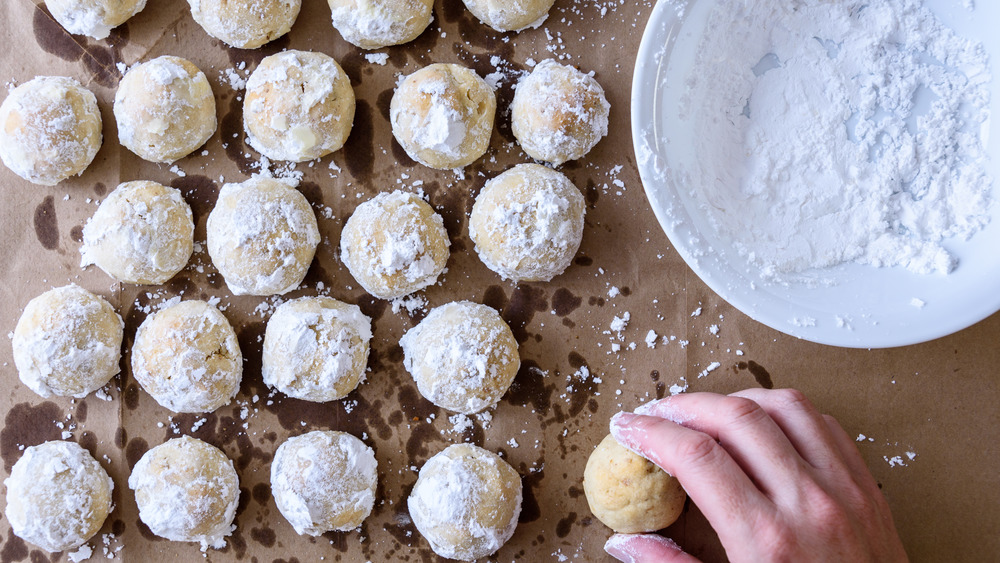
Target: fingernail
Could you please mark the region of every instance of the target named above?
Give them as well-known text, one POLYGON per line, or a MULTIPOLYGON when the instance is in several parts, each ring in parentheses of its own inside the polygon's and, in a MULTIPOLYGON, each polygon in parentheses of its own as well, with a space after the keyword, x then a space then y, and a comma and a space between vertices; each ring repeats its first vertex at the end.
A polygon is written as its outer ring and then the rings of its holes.
POLYGON ((660 403, 660 400, 654 400, 643 404, 636 408, 634 411, 637 414, 647 415, 651 413, 656 406, 660 403))
POLYGON ((629 552, 627 543, 634 537, 624 534, 615 534, 608 539, 604 546, 604 550, 613 557, 624 563, 636 563, 635 554, 629 552))
POLYGON ((641 417, 632 413, 624 412, 619 412, 612 417, 609 425, 611 434, 620 445, 643 457, 646 457, 639 449, 639 438, 635 429, 632 423, 641 417))

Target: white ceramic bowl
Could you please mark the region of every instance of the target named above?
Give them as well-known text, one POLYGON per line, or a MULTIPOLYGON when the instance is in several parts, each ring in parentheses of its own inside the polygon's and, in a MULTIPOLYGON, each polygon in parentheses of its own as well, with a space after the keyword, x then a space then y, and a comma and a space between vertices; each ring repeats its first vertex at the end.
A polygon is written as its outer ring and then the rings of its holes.
MULTIPOLYGON (((830 284, 782 284, 766 281, 726 240, 720 239, 687 190, 669 171, 695 156, 690 137, 695 134, 676 111, 685 84, 683 79, 694 65, 695 53, 714 0, 689 0, 685 2, 659 1, 654 7, 639 48, 632 88, 632 134, 639 170, 650 205, 668 238, 685 261, 710 288, 749 317, 782 332, 817 343, 856 348, 881 348, 914 344, 957 332, 1000 310, 1000 201, 991 206, 992 222, 969 240, 945 240, 945 247, 960 259, 957 268, 948 275, 916 275, 900 267, 884 268, 847 264, 814 274, 829 280, 830 284)), ((978 1, 974 13, 964 9, 962 0, 933 0, 925 3, 943 22, 963 36, 982 41, 990 55, 994 78, 991 84, 991 120, 985 127, 988 131, 989 172, 994 176, 994 200, 999 199, 996 186, 1000 181, 1000 133, 1000 38, 994 23, 1000 21, 1000 1, 978 1)))

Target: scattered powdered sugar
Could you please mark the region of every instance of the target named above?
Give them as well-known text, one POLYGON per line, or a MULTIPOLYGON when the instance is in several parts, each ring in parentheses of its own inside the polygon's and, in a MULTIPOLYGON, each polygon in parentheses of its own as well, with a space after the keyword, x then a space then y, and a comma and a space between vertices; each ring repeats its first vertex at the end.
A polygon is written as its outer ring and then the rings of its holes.
POLYGON ((366 53, 365 57, 368 62, 373 64, 384 65, 387 63, 389 57, 388 53, 366 53))
POLYGON ((787 275, 854 262, 876 266, 904 266, 915 273, 948 273, 957 261, 941 243, 945 238, 968 238, 987 224, 992 180, 987 174, 982 125, 988 120, 990 68, 983 45, 961 38, 944 26, 917 0, 884 0, 756 2, 720 0, 711 14, 679 113, 691 123, 698 159, 677 171, 724 240, 728 240, 767 277, 781 279, 787 275))

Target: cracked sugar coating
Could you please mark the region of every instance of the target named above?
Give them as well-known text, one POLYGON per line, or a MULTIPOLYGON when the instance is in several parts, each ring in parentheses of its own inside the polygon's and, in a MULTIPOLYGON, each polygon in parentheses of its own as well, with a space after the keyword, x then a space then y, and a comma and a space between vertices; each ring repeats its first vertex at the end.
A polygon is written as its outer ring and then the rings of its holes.
POLYGON ((21 381, 41 397, 48 397, 54 395, 81 398, 104 385, 118 373, 124 324, 121 318, 106 300, 76 285, 72 284, 50 290, 32 299, 25 308, 14 330, 12 340, 13 356, 21 381))
POLYGON ((515 31, 520 31, 527 28, 537 28, 547 19, 548 13, 555 0, 463 0, 466 6, 479 20, 500 32, 515 31))
POLYGON ((653 532, 671 525, 680 515, 684 506, 686 495, 679 482, 656 465, 620 445, 612 436, 608 434, 592 453, 587 462, 584 473, 584 489, 590 510, 602 523, 619 533, 653 532))
POLYGON ((13 172, 27 181, 41 185, 53 185, 74 175, 81 174, 92 162, 102 143, 102 121, 95 95, 74 79, 60 76, 39 76, 15 88, 0 105, 0 159, 13 172))
POLYGON ((298 534, 317 536, 329 531, 348 531, 357 528, 371 512, 374 505, 377 482, 377 463, 373 450, 359 439, 348 433, 332 431, 315 431, 287 439, 278 449, 271 465, 271 486, 277 507, 298 534))
POLYGON ((604 90, 594 78, 572 67, 560 64, 550 58, 538 64, 529 75, 518 83, 511 106, 512 131, 524 151, 533 158, 557 165, 583 157, 607 134, 610 105, 605 98, 604 90))
POLYGON ((364 49, 377 49, 382 47, 407 43, 417 38, 428 26, 432 18, 433 0, 328 0, 331 11, 333 25, 346 41, 364 49))
POLYGON ((207 34, 221 40, 230 46, 242 49, 254 49, 288 33, 298 16, 302 0, 188 0, 193 18, 204 30, 207 34))
POLYGON ((303 297, 280 305, 268 320, 263 346, 262 369, 264 383, 292 397, 315 402, 325 402, 343 398, 357 387, 364 375, 369 353, 369 344, 372 337, 371 319, 362 313, 359 307, 327 297, 303 297))
POLYGON ((490 555, 500 549, 513 535, 521 509, 522 487, 520 476, 510 465, 494 453, 470 444, 454 444, 429 459, 420 470, 418 478, 408 499, 409 512, 415 526, 440 557, 469 561, 490 555))
POLYGON ((122 24, 136 14, 144 9, 147 0, 45 0, 45 4, 54 19, 64 28, 72 34, 85 35, 98 39, 104 39, 108 37, 112 29, 122 24))
POLYGON ((441 217, 429 204, 413 194, 399 191, 380 193, 374 198, 358 206, 344 226, 341 236, 341 256, 352 275, 370 294, 383 299, 391 299, 404 296, 433 284, 444 269, 448 260, 450 242, 441 217))
POLYGON ((231 325, 217 308, 203 301, 192 300, 178 303, 160 310, 146 318, 138 328, 132 350, 132 370, 134 378, 159 404, 175 412, 184 413, 210 412, 230 402, 238 391, 242 376, 243 361, 236 335, 231 325))
POLYGON ((119 139, 122 145, 145 160, 161 163, 170 163, 187 155, 202 145, 212 136, 217 127, 215 100, 207 77, 190 61, 176 56, 162 56, 130 68, 122 79, 114 99, 114 114, 117 121, 119 139))
POLYGON ((112 507, 113 482, 104 469, 87 451, 76 443, 63 441, 50 441, 25 449, 21 457, 13 466, 10 477, 4 483, 7 489, 5 514, 15 535, 50 552, 66 551, 78 547, 99 532, 112 507))
POLYGON ((585 202, 580 192, 564 174, 537 164, 520 164, 489 180, 476 198, 469 221, 469 231, 480 259, 491 269, 505 279, 517 281, 547 281, 560 274, 569 266, 580 245, 584 226, 585 202))
POLYGON ((149 181, 134 181, 120 184, 102 203, 83 229, 83 238, 81 268, 94 264, 118 281, 135 284, 163 284, 186 266, 193 251, 194 226, 192 212, 179 190, 149 181))
POLYGON ((404 334, 400 342, 404 355, 404 365, 414 379, 421 394, 435 405, 456 412, 471 414, 495 405, 507 391, 520 366, 517 343, 509 327, 495 310, 488 306, 465 301, 447 303, 432 310, 424 320, 404 334))
POLYGON ((390 105, 390 118, 393 135, 410 157, 424 165, 437 169, 450 169, 461 168, 479 159, 487 150, 492 132, 496 108, 496 98, 492 88, 471 69, 455 64, 436 63, 423 68, 406 77, 394 92, 390 105))
POLYGON ((287 51, 264 58, 247 80, 243 116, 249 144, 268 158, 298 162, 315 159, 340 149, 346 141, 352 128, 355 111, 355 96, 349 78, 336 61, 323 53, 302 51, 287 51))
POLYGON ((235 529, 233 522, 239 499, 239 481, 232 462, 221 450, 201 440, 185 436, 172 439, 146 452, 135 465, 128 480, 128 487, 134 491, 140 518, 154 534, 172 541, 201 542, 203 550, 210 546, 219 550, 225 546, 225 537, 235 529))
POLYGON ((215 266, 223 276, 229 289, 236 295, 266 295, 283 294, 297 288, 306 275, 320 240, 316 217, 308 201, 299 191, 278 180, 264 177, 254 177, 242 183, 224 185, 220 191, 217 202, 207 219, 207 250, 215 266))

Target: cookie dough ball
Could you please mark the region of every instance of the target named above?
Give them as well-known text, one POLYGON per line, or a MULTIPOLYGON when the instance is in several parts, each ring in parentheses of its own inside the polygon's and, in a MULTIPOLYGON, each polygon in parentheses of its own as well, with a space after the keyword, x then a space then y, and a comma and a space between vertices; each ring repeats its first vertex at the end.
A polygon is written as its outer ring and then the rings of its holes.
POLYGON ((95 95, 72 78, 53 76, 40 76, 15 88, 0 105, 0 159, 13 172, 27 181, 41 185, 52 185, 84 171, 93 160, 102 143, 102 122, 95 95))
POLYGON ((619 533, 631 533, 650 532, 662 529, 674 523, 682 512, 686 496, 679 482, 656 465, 620 445, 612 436, 608 434, 587 460, 584 475, 584 489, 591 512, 604 524, 619 533))
POLYGON ((470 216, 469 231, 480 259, 492 270, 505 279, 517 281, 548 281, 560 274, 569 266, 580 245, 584 224, 585 204, 583 196, 565 175, 537 164, 520 164, 488 181, 477 197, 470 216))
POLYGON ((200 542, 203 549, 210 547, 220 549, 225 546, 225 537, 236 528, 233 524, 239 496, 238 477, 231 460, 219 449, 201 440, 185 436, 170 440, 146 452, 135 465, 128 480, 128 485, 135 493, 140 519, 156 535, 173 541, 200 542))
POLYGON ((515 31, 520 31, 528 27, 537 28, 544 22, 550 9, 554 3, 554 0, 463 0, 466 6, 479 20, 500 32, 515 31))
POLYGON ((120 282, 135 284, 163 284, 185 267, 193 251, 193 236, 194 228, 192 212, 179 190, 149 181, 134 181, 121 184, 103 201, 94 215, 83 228, 83 238, 81 268, 94 264, 120 282))
POLYGON ((364 375, 369 353, 369 344, 372 337, 371 319, 362 313, 359 307, 326 297, 306 297, 281 304, 269 319, 264 339, 262 364, 263 382, 291 397, 316 402, 325 402, 342 398, 355 389, 364 375))
POLYGON ((560 64, 550 58, 538 64, 529 75, 521 80, 517 86, 511 108, 512 116, 512 131, 524 151, 533 158, 556 165, 583 157, 607 134, 610 105, 605 98, 604 90, 594 78, 572 67, 560 64))
POLYGON ((254 49, 288 33, 297 18, 301 5, 301 0, 188 0, 193 18, 204 30, 207 34, 218 39, 231 46, 242 49, 254 49))
POLYGON ((124 324, 121 318, 107 300, 73 284, 48 291, 29 301, 14 330, 12 340, 13 356, 21 381, 34 392, 45 398, 55 395, 81 398, 104 385, 118 373, 124 324))
POLYGON ((488 306, 465 301, 445 304, 432 310, 424 320, 404 334, 400 344, 404 353, 404 366, 413 377, 421 394, 436 405, 454 412, 473 414, 496 404, 506 392, 520 367, 517 343, 509 327, 495 310, 488 306))
POLYGON ((334 431, 315 431, 290 438, 278 448, 271 466, 271 485, 277 507, 298 534, 317 536, 329 531, 347 531, 357 528, 370 513, 374 505, 377 480, 377 463, 373 450, 353 435, 334 431))
POLYGON ((421 469, 408 501, 409 513, 417 529, 439 556, 451 559, 470 561, 493 554, 511 538, 516 527, 522 500, 522 487, 520 476, 510 465, 494 453, 470 444, 454 444, 429 459, 421 469))
POLYGON ((212 136, 217 126, 215 101, 207 77, 190 61, 176 56, 162 56, 131 68, 122 79, 114 99, 114 114, 117 121, 119 138, 122 145, 145 160, 161 163, 170 163, 189 154, 202 145, 212 136))
POLYGON ((286 51, 264 58, 247 80, 243 116, 249 144, 262 154, 272 159, 299 162, 316 159, 340 149, 346 141, 352 128, 355 111, 355 97, 349 78, 335 60, 323 53, 302 51, 286 51))
POLYGON ((382 193, 359 206, 345 224, 341 236, 341 256, 352 275, 371 295, 384 299, 391 299, 407 295, 433 284, 444 269, 448 259, 450 242, 441 217, 430 205, 415 195, 400 191, 382 193))
POLYGON ((376 49, 387 46, 403 44, 414 40, 426 29, 432 18, 433 0, 328 0, 331 11, 333 25, 345 40, 354 45, 364 49, 376 49))
POLYGON ((145 8, 146 0, 45 0, 45 4, 54 19, 70 33, 78 35, 85 35, 98 39, 104 39, 108 37, 112 29, 120 25, 145 8))
POLYGON ((76 443, 63 441, 52 441, 27 448, 13 467, 10 476, 4 483, 7 489, 7 503, 5 514, 15 535, 50 552, 68 551, 82 545, 99 531, 112 508, 111 493, 115 485, 102 466, 83 448, 76 443))
POLYGON ((459 65, 438 63, 423 68, 406 77, 395 91, 390 104, 390 117, 393 135, 409 156, 424 165, 437 169, 449 169, 462 168, 480 158, 487 150, 492 132, 497 100, 492 88, 472 70, 459 65))
POLYGON ((132 350, 132 370, 134 378, 160 405, 178 413, 197 413, 210 412, 230 402, 238 391, 242 376, 242 357, 236 335, 229 322, 216 307, 203 301, 191 300, 169 306, 147 317, 138 328, 132 350))
POLYGON ((224 278, 230 290, 236 295, 266 295, 283 294, 297 288, 304 278, 312 261, 320 239, 317 220, 309 203, 299 191, 277 180, 264 177, 255 177, 238 184, 225 184, 220 191, 216 205, 209 215, 207 222, 207 248, 212 261, 224 278))

